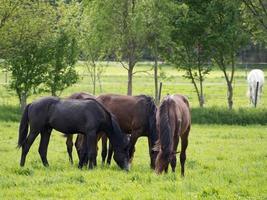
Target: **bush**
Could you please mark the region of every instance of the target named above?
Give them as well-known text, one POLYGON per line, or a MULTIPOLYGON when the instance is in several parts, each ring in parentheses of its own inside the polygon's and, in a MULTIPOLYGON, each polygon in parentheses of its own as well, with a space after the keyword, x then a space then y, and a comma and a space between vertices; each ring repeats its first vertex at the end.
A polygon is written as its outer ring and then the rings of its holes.
POLYGON ((21 111, 19 107, 12 106, 6 105, 1 105, 0 108, 0 121, 20 121, 21 115, 21 111))
MULTIPOLYGON (((258 108, 257 109, 253 108, 243 108, 230 110, 227 108, 213 107, 208 108, 191 108, 192 120, 192 124, 217 124, 240 125, 247 125, 254 124, 267 125, 267 108, 262 109, 258 108)), ((19 122, 21 117, 21 112, 19 107, 11 106, 0 106, 0 121, 8 121, 19 122)))
POLYGON ((212 107, 210 108, 193 108, 191 109, 192 117, 192 123, 201 124, 219 124, 240 125, 244 125, 255 124, 266 125, 267 123, 267 109, 243 108, 230 110, 226 108, 212 107))

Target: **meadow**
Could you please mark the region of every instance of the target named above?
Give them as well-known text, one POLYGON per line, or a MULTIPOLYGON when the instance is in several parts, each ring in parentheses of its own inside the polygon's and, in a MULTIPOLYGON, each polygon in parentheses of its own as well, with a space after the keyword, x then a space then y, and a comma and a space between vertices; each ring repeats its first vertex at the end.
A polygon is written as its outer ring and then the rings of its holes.
MULTIPOLYGON (((129 199, 250 199, 267 199, 267 153, 266 149, 267 143, 267 125, 254 124, 241 126, 237 125, 211 124, 193 124, 190 134, 184 178, 180 177, 180 163, 177 164, 176 173, 169 173, 158 176, 149 167, 148 147, 146 138, 140 138, 137 143, 135 157, 129 172, 121 171, 113 160, 111 166, 101 165, 101 155, 98 156, 98 167, 90 172, 86 169, 80 170, 76 167, 78 160, 75 149, 73 153, 75 162, 73 166, 69 164, 65 143, 65 138, 59 133, 53 130, 48 150, 48 159, 50 167, 44 168, 38 153, 39 137, 35 141, 28 155, 24 169, 19 167, 21 150, 16 148, 20 113, 18 107, 18 101, 14 92, 7 89, 5 83, 5 74, 1 72, 0 77, 0 137, 0 199, 129 199)), ((183 72, 178 71, 170 66, 162 66, 160 79, 163 83, 162 95, 180 93, 187 95, 193 108, 197 108, 198 104, 194 90, 190 82, 182 77, 183 72)), ((209 74, 205 83, 206 99, 206 107, 226 107, 226 86, 220 70, 214 70, 209 74)), ((111 63, 106 69, 102 82, 103 92, 126 94, 127 72, 115 63, 111 63)), ((246 94, 247 87, 246 82, 246 74, 245 70, 237 69, 234 87, 234 109, 244 108, 251 109, 246 94)), ((137 73, 133 80, 133 94, 143 94, 153 95, 153 77, 152 72, 146 73, 137 73)), ((87 72, 83 65, 79 63, 78 70, 81 77, 78 83, 64 91, 61 95, 63 97, 79 91, 92 92, 92 87, 87 72)), ((266 109, 267 103, 266 86, 258 110, 266 109)), ((146 70, 151 63, 142 63, 137 66, 137 70, 146 70)), ((29 102, 35 99, 49 94, 38 94, 30 97, 29 102)), ((101 93, 98 87, 97 94, 101 93)))

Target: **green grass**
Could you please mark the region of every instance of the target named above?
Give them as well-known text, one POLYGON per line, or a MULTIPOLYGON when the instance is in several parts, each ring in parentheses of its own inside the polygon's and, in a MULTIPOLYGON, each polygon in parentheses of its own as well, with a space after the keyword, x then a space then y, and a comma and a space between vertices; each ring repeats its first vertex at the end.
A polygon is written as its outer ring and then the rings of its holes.
MULTIPOLYGON (((142 138, 138 141, 134 160, 129 173, 120 170, 113 161, 110 167, 98 165, 93 171, 76 169, 77 159, 76 152, 74 152, 75 165, 71 166, 68 161, 65 145, 65 139, 58 133, 53 131, 48 151, 48 159, 51 167, 43 168, 38 152, 39 136, 35 142, 28 155, 24 169, 19 167, 20 150, 16 149, 18 122, 1 122, 1 139, 0 156, 1 160, 0 171, 0 199, 7 199, 219 199, 267 199, 267 181, 267 155, 266 151, 267 141, 267 126, 251 126, 243 127, 239 126, 199 125, 194 125, 190 134, 188 147, 185 178, 180 178, 180 164, 177 165, 177 172, 159 176, 150 170, 146 138, 142 138)), ((100 163, 100 154, 97 161, 100 163)))
MULTIPOLYGON (((125 172, 119 169, 113 160, 111 166, 101 166, 99 154, 97 168, 92 171, 77 169, 77 156, 75 151, 73 152, 75 165, 71 166, 69 163, 65 145, 65 138, 57 132, 53 132, 51 138, 48 150, 48 160, 51 167, 43 168, 38 152, 39 136, 35 141, 28 155, 24 169, 19 167, 21 149, 16 149, 20 114, 18 107, 18 100, 14 92, 6 88, 5 81, 5 74, 0 72, 0 199, 119 199, 128 200, 135 199, 253 199, 267 199, 267 128, 266 124, 267 94, 267 87, 264 87, 264 92, 258 109, 252 109, 246 96, 246 73, 238 67, 234 87, 234 112, 227 111, 226 92, 226 86, 222 73, 218 70, 212 71, 208 76, 204 86, 206 102, 205 109, 198 108, 198 102, 192 84, 182 76, 184 72, 178 71, 171 66, 164 65, 161 69, 164 73, 162 97, 168 93, 180 93, 188 96, 192 109, 193 121, 192 130, 189 137, 189 144, 187 152, 186 173, 186 178, 180 178, 180 166, 178 161, 176 173, 164 174, 158 177, 149 167, 149 160, 147 142, 147 138, 140 138, 137 143, 135 157, 129 173, 125 172), (234 125, 213 125, 220 122, 231 124, 255 124, 246 126, 234 125), (196 123, 205 123, 202 126, 196 123)), ((103 77, 103 93, 115 93, 126 94, 127 72, 116 63, 110 63, 103 77)), ((153 71, 147 73, 139 73, 134 76, 133 83, 133 93, 153 95, 153 71)), ((78 83, 64 91, 61 95, 63 97, 79 91, 91 92, 92 88, 84 67, 80 62, 77 69, 81 77, 78 83)), ((143 70, 149 68, 151 63, 144 62, 137 65, 136 70, 143 70)), ((38 98, 50 94, 31 95, 28 102, 38 98)), ((101 93, 97 87, 97 94, 101 93)))

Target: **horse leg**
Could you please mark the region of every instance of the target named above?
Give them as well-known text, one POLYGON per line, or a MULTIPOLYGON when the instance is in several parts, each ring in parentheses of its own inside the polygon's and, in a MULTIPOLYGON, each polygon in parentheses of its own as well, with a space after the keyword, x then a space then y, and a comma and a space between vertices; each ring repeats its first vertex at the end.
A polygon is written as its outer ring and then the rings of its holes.
POLYGON ((87 150, 88 152, 86 135, 78 134, 77 139, 76 137, 75 145, 79 159, 78 169, 79 167, 80 169, 85 165, 87 165, 88 161, 88 157, 87 150))
POLYGON ((97 140, 96 131, 91 131, 91 132, 87 134, 87 143, 88 159, 89 163, 88 165, 88 169, 93 169, 96 165, 97 146, 97 140))
POLYGON ((129 146, 129 148, 130 146, 129 151, 130 162, 131 164, 134 156, 135 149, 135 145, 139 136, 141 135, 139 131, 135 131, 137 132, 134 132, 131 134, 129 146))
POLYGON ((168 169, 169 163, 168 163, 165 168, 164 170, 166 174, 167 172, 168 174, 168 169))
POLYGON ((113 152, 113 148, 110 142, 109 143, 109 147, 108 151, 107 164, 110 165, 111 164, 111 160, 113 152))
POLYGON ((74 135, 71 134, 67 135, 66 143, 68 155, 69 155, 69 160, 72 165, 73 163, 72 151, 73 149, 73 136, 74 135))
POLYGON ((155 165, 157 154, 154 150, 153 152, 153 147, 154 147, 151 141, 151 138, 148 136, 149 153, 150 157, 150 165, 151 169, 155 169, 155 165))
POLYGON ((105 133, 104 132, 101 138, 102 142, 102 150, 101 154, 102 158, 102 165, 106 164, 105 163, 105 162, 107 155, 107 137, 105 133))
POLYGON ((51 134, 52 129, 48 128, 41 132, 41 138, 39 146, 39 150, 38 150, 43 164, 45 167, 49 166, 49 164, 47 160, 47 150, 51 134))
POLYGON ((181 172, 181 176, 184 176, 184 166, 186 159, 186 151, 188 144, 188 137, 190 129, 190 126, 185 133, 181 136, 181 152, 180 156, 181 172))
POLYGON ((177 162, 176 153, 179 141, 179 135, 176 140, 175 138, 175 140, 173 146, 173 153, 171 161, 171 164, 172 172, 175 172, 176 164, 177 162))
POLYGON ((31 129, 30 132, 30 133, 27 138, 25 142, 22 146, 22 151, 20 165, 22 167, 24 166, 27 154, 28 154, 30 148, 37 136, 38 136, 39 132, 31 129))

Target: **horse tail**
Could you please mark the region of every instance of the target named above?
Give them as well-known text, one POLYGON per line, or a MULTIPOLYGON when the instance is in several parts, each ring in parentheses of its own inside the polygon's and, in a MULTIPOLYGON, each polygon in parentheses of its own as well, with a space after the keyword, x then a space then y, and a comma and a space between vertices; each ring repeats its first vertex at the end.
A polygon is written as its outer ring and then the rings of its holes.
POLYGON ((159 108, 159 123, 160 133, 159 138, 160 148, 159 153, 156 159, 156 171, 157 173, 161 173, 167 166, 168 165, 169 157, 171 153, 172 141, 172 134, 169 116, 169 107, 171 102, 170 98, 167 97, 162 103, 159 108))
POLYGON ((24 143, 26 139, 28 132, 28 124, 29 120, 28 118, 28 114, 29 106, 32 104, 28 104, 25 108, 20 122, 19 131, 18 146, 16 147, 20 148, 24 143))

